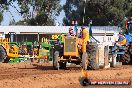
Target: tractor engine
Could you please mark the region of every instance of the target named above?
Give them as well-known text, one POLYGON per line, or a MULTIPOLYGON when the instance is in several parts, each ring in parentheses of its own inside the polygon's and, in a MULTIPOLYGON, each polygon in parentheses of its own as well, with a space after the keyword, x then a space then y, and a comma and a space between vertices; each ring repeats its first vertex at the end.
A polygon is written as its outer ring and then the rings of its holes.
POLYGON ((78 51, 78 42, 76 37, 72 36, 67 36, 64 41, 64 56, 74 56, 78 57, 79 56, 78 51))

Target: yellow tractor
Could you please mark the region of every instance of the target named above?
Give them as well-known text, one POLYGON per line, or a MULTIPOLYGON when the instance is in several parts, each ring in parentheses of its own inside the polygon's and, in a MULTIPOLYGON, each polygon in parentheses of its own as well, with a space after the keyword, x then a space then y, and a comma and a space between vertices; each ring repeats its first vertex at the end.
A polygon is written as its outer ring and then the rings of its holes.
POLYGON ((76 34, 75 36, 73 35, 74 36, 70 35, 72 36, 64 35, 63 38, 63 43, 59 43, 55 45, 54 57, 53 62, 53 67, 57 69, 61 68, 64 69, 67 67, 67 63, 72 63, 76 65, 81 65, 85 70, 89 68, 94 69, 98 69, 98 62, 97 58, 98 54, 97 56, 98 53, 96 49, 97 48, 96 44, 89 44, 89 36, 90 38, 88 30, 86 28, 82 30, 82 36, 79 38, 76 34))
POLYGON ((18 57, 19 47, 18 49, 17 45, 13 44, 10 43, 10 39, 8 38, 0 38, 0 61, 4 62, 2 61, 7 62, 8 62, 10 58, 17 58, 18 57))

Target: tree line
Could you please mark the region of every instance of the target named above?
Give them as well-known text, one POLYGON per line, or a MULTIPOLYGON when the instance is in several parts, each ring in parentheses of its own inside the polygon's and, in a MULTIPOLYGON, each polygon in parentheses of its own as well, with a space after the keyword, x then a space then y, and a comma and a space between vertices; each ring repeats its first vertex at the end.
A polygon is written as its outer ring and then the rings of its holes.
POLYGON ((44 25, 51 26, 55 24, 56 17, 59 16, 60 13, 63 9, 65 13, 65 15, 63 19, 63 24, 69 26, 72 24, 72 21, 78 21, 78 25, 88 25, 90 20, 92 20, 92 25, 101 26, 107 26, 109 25, 120 26, 124 27, 125 17, 129 17, 132 16, 132 0, 66 0, 66 3, 62 6, 60 3, 61 0, 0 0, 0 22, 2 22, 3 18, 3 12, 5 11, 9 11, 9 6, 11 6, 22 16, 23 20, 17 22, 13 21, 10 22, 10 25, 35 25, 33 26, 39 25, 46 26, 44 25), (18 7, 16 7, 15 8, 14 3, 18 3, 18 7), (18 9, 19 7, 19 11, 18 9))

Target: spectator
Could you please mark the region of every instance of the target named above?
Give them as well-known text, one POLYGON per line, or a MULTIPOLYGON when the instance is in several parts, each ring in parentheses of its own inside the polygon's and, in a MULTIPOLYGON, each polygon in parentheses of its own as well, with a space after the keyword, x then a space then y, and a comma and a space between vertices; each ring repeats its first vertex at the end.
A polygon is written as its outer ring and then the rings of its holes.
POLYGON ((73 29, 70 27, 69 30, 69 35, 68 33, 69 36, 74 35, 73 29))

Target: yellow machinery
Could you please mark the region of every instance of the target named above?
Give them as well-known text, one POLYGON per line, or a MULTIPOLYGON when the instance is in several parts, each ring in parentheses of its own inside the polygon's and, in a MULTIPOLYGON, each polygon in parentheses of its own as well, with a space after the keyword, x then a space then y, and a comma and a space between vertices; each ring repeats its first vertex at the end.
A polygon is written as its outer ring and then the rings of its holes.
POLYGON ((59 44, 55 46, 55 50, 53 62, 53 66, 57 69, 62 68, 66 68, 66 64, 69 63, 73 63, 77 65, 82 65, 83 68, 86 69, 88 68, 88 64, 90 64, 91 68, 96 69, 97 67, 96 62, 97 64, 96 56, 97 52, 96 51, 96 46, 93 46, 89 45, 89 34, 87 29, 83 29, 82 33, 82 37, 80 38, 79 38, 76 36, 69 36, 65 35, 64 38, 64 42, 61 44, 59 44), (94 56, 96 57, 89 58, 90 53, 91 55, 94 54, 93 56, 94 56), (94 49, 89 49, 89 47, 92 48, 94 49), (92 54, 91 53, 92 51, 92 54))
POLYGON ((19 50, 17 46, 13 44, 10 43, 10 39, 8 38, 0 38, 0 59, 2 62, 5 58, 5 61, 8 61, 9 59, 10 58, 14 58, 18 57, 18 52, 19 50))
POLYGON ((50 59, 51 57, 50 53, 51 45, 52 44, 49 44, 47 39, 46 38, 42 38, 42 41, 40 43, 36 42, 32 43, 33 42, 25 42, 21 45, 20 46, 19 42, 14 42, 12 41, 11 43, 10 38, 0 38, 0 61, 4 62, 8 63, 6 62, 12 62, 10 63, 15 62, 25 61, 27 57, 28 58, 37 58, 35 59, 43 58, 50 59), (19 44, 16 44, 17 43, 19 44), (40 47, 41 46, 43 47, 40 47))

